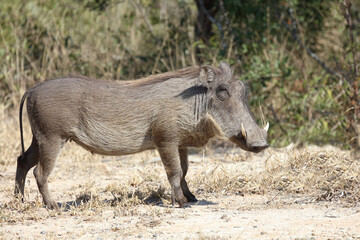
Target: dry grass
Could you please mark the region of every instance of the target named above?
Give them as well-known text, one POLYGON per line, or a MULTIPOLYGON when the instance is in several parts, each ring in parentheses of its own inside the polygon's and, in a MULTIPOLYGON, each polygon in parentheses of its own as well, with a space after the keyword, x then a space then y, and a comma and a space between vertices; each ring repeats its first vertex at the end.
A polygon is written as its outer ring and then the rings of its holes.
MULTIPOLYGON (((256 169, 241 166, 236 160, 237 158, 244 159, 246 154, 236 155, 225 159, 233 159, 233 163, 225 163, 220 160, 214 166, 206 168, 200 172, 196 174, 196 178, 191 181, 199 189, 210 192, 228 194, 265 194, 274 191, 278 191, 282 193, 301 194, 306 194, 311 195, 318 200, 327 200, 344 199, 350 203, 355 203, 359 201, 360 195, 359 191, 360 175, 360 170, 359 161, 351 157, 349 152, 340 150, 333 147, 308 147, 301 149, 295 149, 287 148, 279 150, 271 149, 260 157, 252 156, 252 161, 260 161, 256 169)), ((242 164, 246 166, 247 161, 242 164)))

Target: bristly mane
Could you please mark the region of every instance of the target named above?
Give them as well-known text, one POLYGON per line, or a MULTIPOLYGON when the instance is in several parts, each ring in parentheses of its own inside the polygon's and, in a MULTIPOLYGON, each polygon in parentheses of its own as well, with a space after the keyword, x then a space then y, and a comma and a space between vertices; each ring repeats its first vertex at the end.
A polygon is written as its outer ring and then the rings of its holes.
MULTIPOLYGON (((201 67, 202 66, 190 66, 192 67, 187 67, 182 69, 169 72, 162 73, 136 79, 126 80, 127 79, 121 80, 117 80, 119 83, 127 85, 140 86, 151 85, 151 84, 163 82, 170 79, 175 78, 185 78, 192 79, 198 77, 200 73, 201 67)), ((66 77, 70 79, 74 78, 78 78, 91 81, 96 81, 115 82, 112 80, 97 79, 81 75, 82 74, 73 73, 71 73, 66 77)), ((211 66, 209 66, 212 71, 216 74, 220 73, 219 68, 211 66)), ((55 78, 53 79, 45 80, 47 81, 56 80, 60 78, 55 78)))
MULTIPOLYGON (((174 71, 153 75, 151 75, 147 77, 141 78, 137 80, 125 81, 129 84, 134 85, 149 85, 155 83, 163 82, 169 79, 176 78, 187 78, 192 79, 198 77, 200 73, 201 66, 191 66, 193 67, 189 67, 174 71)), ((218 70, 214 68, 211 69, 215 72, 219 71, 218 70)))

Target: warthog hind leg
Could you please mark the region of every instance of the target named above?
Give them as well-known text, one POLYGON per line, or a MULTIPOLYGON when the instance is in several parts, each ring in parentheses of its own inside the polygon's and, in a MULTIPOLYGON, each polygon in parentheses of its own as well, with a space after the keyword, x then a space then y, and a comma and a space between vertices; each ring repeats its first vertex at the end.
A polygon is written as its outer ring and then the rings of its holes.
POLYGON ((16 176, 15 183, 15 190, 14 192, 16 197, 20 197, 19 196, 20 193, 23 201, 24 194, 24 190, 26 177, 29 170, 37 164, 39 160, 39 146, 37 141, 33 136, 32 142, 30 146, 25 152, 24 154, 18 157, 17 162, 16 176))
POLYGON ((47 207, 53 209, 58 207, 55 201, 51 199, 48 187, 48 178, 54 167, 56 159, 64 143, 64 141, 59 138, 53 137, 40 145, 39 158, 39 162, 35 169, 34 168, 34 173, 40 193, 42 194, 44 203, 47 207))

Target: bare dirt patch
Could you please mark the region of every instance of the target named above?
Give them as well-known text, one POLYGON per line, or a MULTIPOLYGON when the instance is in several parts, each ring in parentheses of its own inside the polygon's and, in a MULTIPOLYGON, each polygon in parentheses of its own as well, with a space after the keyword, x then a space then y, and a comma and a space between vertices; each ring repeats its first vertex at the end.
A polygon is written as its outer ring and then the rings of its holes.
MULTIPOLYGON (((32 172, 29 172, 26 184, 26 199, 23 203, 13 197, 16 158, 20 151, 20 144, 16 117, 3 116, 0 132, 0 238, 9 239, 72 239, 227 239, 231 237, 235 239, 304 238, 360 238, 359 176, 360 172, 358 160, 352 158, 348 152, 331 147, 310 147, 299 150, 289 148, 281 149, 270 149, 262 154, 254 155, 231 148, 218 148, 204 151, 194 151, 190 158, 190 167, 188 177, 190 188, 200 200, 190 208, 182 209, 171 206, 169 196, 169 185, 159 157, 156 152, 152 151, 130 156, 112 157, 92 155, 74 144, 67 144, 63 150, 50 177, 50 190, 54 199, 61 206, 60 210, 48 210, 44 208, 32 172)), ((29 128, 25 126, 26 145, 28 146, 31 136, 29 128)))

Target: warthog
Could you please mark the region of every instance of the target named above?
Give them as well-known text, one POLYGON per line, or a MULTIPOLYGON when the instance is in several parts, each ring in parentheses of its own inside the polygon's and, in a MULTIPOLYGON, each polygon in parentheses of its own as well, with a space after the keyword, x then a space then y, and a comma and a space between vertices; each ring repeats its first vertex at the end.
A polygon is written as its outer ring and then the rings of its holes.
POLYGON ((150 149, 157 149, 159 153, 171 186, 172 205, 177 201, 181 207, 186 206, 188 202, 198 201, 190 191, 185 178, 188 168, 188 147, 202 147, 213 137, 231 140, 244 150, 258 152, 268 147, 267 138, 268 125, 263 129, 258 126, 253 118, 246 100, 246 90, 244 84, 235 77, 227 64, 221 63, 219 67, 205 66, 191 67, 172 72, 150 76, 139 80, 115 82, 80 78, 65 78, 46 81, 37 85, 26 91, 22 98, 20 106, 20 126, 22 155, 18 157, 17 162, 15 194, 24 194, 25 179, 28 171, 36 165, 34 172, 38 187, 46 206, 50 208, 58 207, 56 202, 51 199, 48 187, 48 178, 55 165, 55 161, 64 143, 70 140, 75 142, 93 153, 108 155, 123 155, 135 153, 150 149), (22 109, 26 97, 28 115, 33 135, 31 146, 24 152, 22 121, 22 109))

